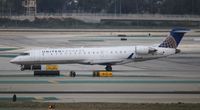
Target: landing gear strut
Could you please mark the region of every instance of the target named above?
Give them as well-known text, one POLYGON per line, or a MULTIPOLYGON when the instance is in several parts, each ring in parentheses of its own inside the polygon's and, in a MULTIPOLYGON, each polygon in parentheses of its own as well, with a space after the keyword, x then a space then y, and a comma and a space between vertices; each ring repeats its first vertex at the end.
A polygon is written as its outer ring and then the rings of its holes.
POLYGON ((106 65, 105 70, 108 71, 112 71, 112 65, 106 65))

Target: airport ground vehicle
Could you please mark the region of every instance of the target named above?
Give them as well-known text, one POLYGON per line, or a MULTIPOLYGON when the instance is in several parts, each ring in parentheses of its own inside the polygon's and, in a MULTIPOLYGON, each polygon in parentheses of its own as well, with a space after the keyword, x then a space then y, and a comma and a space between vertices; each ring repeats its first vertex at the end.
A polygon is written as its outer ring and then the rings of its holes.
POLYGON ((34 76, 59 76, 60 75, 60 71, 58 69, 58 65, 38 65, 37 67, 39 68, 35 69, 34 74, 34 76))
POLYGON ((93 77, 112 77, 112 71, 103 71, 99 70, 101 71, 93 71, 93 77))

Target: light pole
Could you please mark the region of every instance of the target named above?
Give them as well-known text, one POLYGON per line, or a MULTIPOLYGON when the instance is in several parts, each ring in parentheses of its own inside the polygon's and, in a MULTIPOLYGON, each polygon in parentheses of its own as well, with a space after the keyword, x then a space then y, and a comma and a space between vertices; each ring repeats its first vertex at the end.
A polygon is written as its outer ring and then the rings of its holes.
POLYGON ((117 5, 116 0, 115 1, 115 11, 114 12, 116 17, 117 8, 117 5))
POLYGON ((121 0, 120 1, 120 16, 121 14, 121 8, 122 10, 121 4, 121 0))
POLYGON ((1 1, 1 16, 2 18, 2 14, 3 6, 3 1, 1 1))
POLYGON ((66 0, 63 5, 62 14, 63 16, 63 13, 66 13, 66 7, 68 3, 68 0, 66 0))
POLYGON ((78 7, 78 1, 76 0, 74 0, 75 7, 76 9, 76 13, 79 13, 78 10, 79 12, 78 7))
POLYGON ((137 15, 139 11, 138 8, 138 0, 136 0, 136 11, 137 15))
POLYGON ((2 0, 1 3, 1 17, 5 16, 3 15, 4 11, 4 2, 6 1, 2 0))

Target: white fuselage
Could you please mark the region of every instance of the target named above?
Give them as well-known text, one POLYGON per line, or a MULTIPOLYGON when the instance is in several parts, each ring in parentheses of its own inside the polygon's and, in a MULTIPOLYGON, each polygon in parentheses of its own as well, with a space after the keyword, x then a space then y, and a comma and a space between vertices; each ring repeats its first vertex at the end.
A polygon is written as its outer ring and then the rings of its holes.
POLYGON ((165 48, 146 46, 119 46, 117 47, 103 47, 83 48, 85 47, 79 48, 57 48, 53 49, 47 48, 48 49, 31 50, 26 52, 24 52, 28 54, 21 55, 11 60, 11 63, 20 64, 20 65, 27 64, 69 64, 73 63, 82 64, 97 64, 101 65, 112 64, 112 65, 116 64, 120 64, 127 63, 135 61, 141 61, 159 58, 174 54, 175 54, 175 49, 171 48, 165 48), (155 51, 151 52, 149 52, 150 48, 152 51, 152 47, 155 51))

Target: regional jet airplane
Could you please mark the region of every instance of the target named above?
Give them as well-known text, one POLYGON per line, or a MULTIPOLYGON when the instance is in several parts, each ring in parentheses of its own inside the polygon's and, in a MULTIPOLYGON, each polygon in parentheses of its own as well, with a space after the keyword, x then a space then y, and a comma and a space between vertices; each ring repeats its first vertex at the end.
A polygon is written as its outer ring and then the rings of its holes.
POLYGON ((40 66, 43 64, 85 64, 92 65, 96 64, 101 65, 106 65, 105 70, 110 71, 112 71, 112 65, 123 64, 133 62, 149 60, 160 58, 175 54, 180 52, 181 51, 177 48, 182 38, 186 32, 190 31, 189 29, 181 28, 175 28, 171 30, 169 35, 160 45, 156 46, 124 46, 102 47, 97 47, 83 48, 85 47, 77 48, 58 48, 52 49, 48 48, 36 50, 33 50, 27 51, 18 56, 10 61, 12 63, 16 64, 21 65, 21 70, 24 70, 29 69, 34 70, 38 65, 40 66))

